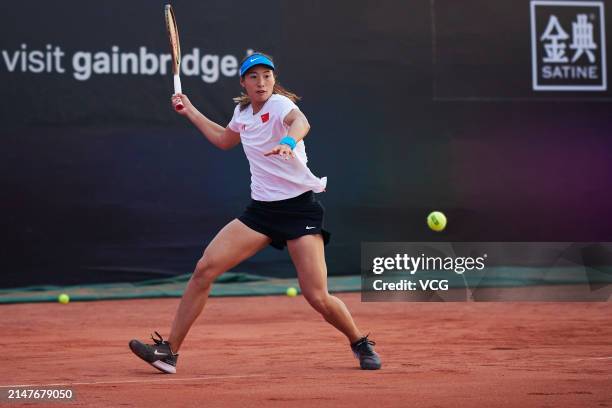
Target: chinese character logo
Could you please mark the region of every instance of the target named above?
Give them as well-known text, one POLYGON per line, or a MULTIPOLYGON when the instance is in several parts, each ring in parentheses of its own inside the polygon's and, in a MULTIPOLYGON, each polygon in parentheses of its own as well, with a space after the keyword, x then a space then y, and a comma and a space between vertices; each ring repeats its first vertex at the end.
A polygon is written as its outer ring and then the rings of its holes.
POLYGON ((570 46, 571 49, 576 50, 572 62, 578 60, 583 53, 586 53, 591 64, 595 62, 595 55, 592 50, 595 50, 597 47, 593 39, 593 25, 587 21, 587 14, 581 14, 577 16, 577 22, 572 23, 573 33, 573 42, 570 46))
POLYGON ((565 54, 565 50, 566 46, 564 42, 569 36, 560 25, 556 16, 551 15, 548 25, 540 39, 542 41, 550 41, 544 44, 546 55, 543 59, 544 62, 555 63, 567 62, 568 60, 565 54))
POLYGON ((592 2, 533 0, 531 4, 532 70, 533 90, 538 91, 603 91, 607 89, 606 76, 604 10, 603 2, 592 2))

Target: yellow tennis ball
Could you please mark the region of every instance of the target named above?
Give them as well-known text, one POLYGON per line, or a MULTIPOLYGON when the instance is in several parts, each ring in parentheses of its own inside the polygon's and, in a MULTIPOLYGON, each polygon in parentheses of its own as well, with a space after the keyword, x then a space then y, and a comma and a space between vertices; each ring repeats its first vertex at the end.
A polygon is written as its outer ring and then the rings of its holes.
POLYGON ((62 304, 66 304, 69 303, 70 299, 70 298, 68 294, 63 293, 58 296, 58 302, 62 304))
POLYGON ((290 297, 294 297, 297 296, 298 292, 296 288, 292 287, 288 287, 286 291, 286 295, 290 297))
POLYGON ((434 231, 439 232, 445 229, 447 222, 446 216, 441 212, 437 211, 433 211, 428 215, 427 219, 427 223, 430 229, 434 231))

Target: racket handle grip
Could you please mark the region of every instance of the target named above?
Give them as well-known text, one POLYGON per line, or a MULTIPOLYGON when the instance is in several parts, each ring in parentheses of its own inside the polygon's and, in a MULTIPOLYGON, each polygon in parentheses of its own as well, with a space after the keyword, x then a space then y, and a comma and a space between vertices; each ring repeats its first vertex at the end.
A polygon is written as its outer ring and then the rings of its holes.
MULTIPOLYGON (((180 78, 178 74, 173 75, 174 85, 174 94, 178 94, 182 93, 182 90, 180 78)), ((183 104, 180 103, 175 106, 175 110, 179 111, 183 109, 184 108, 183 104)))

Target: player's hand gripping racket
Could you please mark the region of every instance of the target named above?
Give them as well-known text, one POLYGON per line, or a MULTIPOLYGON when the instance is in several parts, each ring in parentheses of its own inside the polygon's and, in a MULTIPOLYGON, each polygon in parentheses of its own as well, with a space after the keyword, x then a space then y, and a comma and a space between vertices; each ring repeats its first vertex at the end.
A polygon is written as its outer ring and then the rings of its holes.
MULTIPOLYGON (((166 4, 164 10, 166 25, 170 45, 172 60, 172 65, 174 85, 174 94, 181 94, 182 92, 180 77, 180 69, 181 55, 179 37, 175 15, 171 4, 166 4)), ((184 105, 180 102, 174 107, 178 111, 183 110, 184 105)))

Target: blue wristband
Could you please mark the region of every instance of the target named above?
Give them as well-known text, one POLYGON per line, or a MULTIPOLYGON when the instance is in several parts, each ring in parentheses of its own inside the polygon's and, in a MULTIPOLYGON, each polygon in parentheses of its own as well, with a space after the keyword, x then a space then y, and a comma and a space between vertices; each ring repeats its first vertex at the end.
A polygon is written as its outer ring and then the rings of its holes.
POLYGON ((297 143, 294 138, 293 138, 289 136, 285 136, 285 137, 281 139, 279 144, 288 146, 293 150, 296 146, 297 143))

